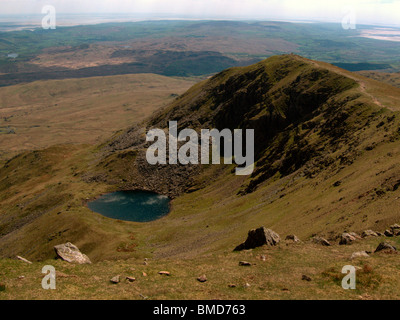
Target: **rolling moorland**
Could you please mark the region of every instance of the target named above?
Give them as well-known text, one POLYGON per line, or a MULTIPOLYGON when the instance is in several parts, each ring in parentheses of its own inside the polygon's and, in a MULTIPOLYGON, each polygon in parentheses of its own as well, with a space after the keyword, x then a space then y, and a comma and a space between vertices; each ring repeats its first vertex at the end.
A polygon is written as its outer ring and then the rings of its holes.
MULTIPOLYGON (((389 72, 400 71, 398 60, 400 49, 399 42, 373 39, 383 30, 372 26, 360 25, 354 30, 344 30, 340 23, 305 23, 238 21, 146 21, 127 23, 110 23, 70 27, 61 27, 54 30, 46 30, 40 29, 6 32, 0 33, 0 86, 41 80, 75 78, 140 73, 154 73, 167 76, 178 76, 182 77, 210 75, 230 67, 248 65, 277 54, 295 53, 308 58, 328 62, 352 71, 369 70, 377 70, 389 72)), ((388 28, 395 33, 400 31, 394 28, 388 28)))
POLYGON ((0 122, 0 163, 23 151, 39 149, 62 143, 86 143, 91 144, 98 143, 109 137, 115 132, 147 117, 160 107, 174 100, 176 96, 183 93, 197 81, 193 79, 174 78, 151 74, 135 74, 114 76, 56 80, 44 80, 31 83, 8 86, 0 88, 1 117, 0 122))
POLYGON ((250 66, 230 68, 198 83, 144 120, 133 121, 132 126, 95 145, 61 144, 40 150, 24 152, 6 161, 0 170, 0 278, 6 285, 6 291, 0 293, 0 298, 66 299, 70 298, 147 299, 250 299, 369 299, 400 298, 398 254, 382 252, 354 260, 349 259, 352 253, 363 250, 373 252, 380 242, 387 241, 398 247, 400 238, 372 237, 358 240, 350 245, 338 245, 339 238, 344 231, 361 233, 368 229, 382 232, 399 221, 399 201, 400 168, 397 160, 400 152, 400 89, 323 62, 314 61, 295 55, 280 55, 250 66), (234 165, 176 166, 151 167, 144 160, 146 146, 143 133, 150 128, 165 128, 170 119, 177 120, 180 128, 254 128, 256 139, 256 169, 250 177, 235 177, 234 165), (109 219, 90 211, 85 204, 105 192, 132 189, 151 190, 173 198, 171 213, 162 219, 147 223, 135 223, 109 219), (246 239, 247 231, 264 225, 277 232, 283 238, 279 246, 234 252, 234 248, 246 239), (69 241, 73 243, 92 259, 93 265, 73 265, 55 259, 54 246, 69 241), (54 265, 58 273, 57 291, 41 290, 41 267, 46 264, 54 265), (349 264, 359 266, 357 290, 341 289, 342 267, 349 264), (133 283, 112 284, 109 279, 116 275, 136 277, 133 283), (333 245, 324 247, 309 240, 316 235, 326 237, 333 245), (301 238, 300 244, 284 240, 291 233, 301 238), (16 254, 32 260, 32 265, 14 259, 16 254), (208 281, 202 284, 195 279, 205 273, 208 281), (239 266, 238 261, 249 261, 251 266, 239 266), (157 274, 162 270, 170 271, 170 276, 157 274))

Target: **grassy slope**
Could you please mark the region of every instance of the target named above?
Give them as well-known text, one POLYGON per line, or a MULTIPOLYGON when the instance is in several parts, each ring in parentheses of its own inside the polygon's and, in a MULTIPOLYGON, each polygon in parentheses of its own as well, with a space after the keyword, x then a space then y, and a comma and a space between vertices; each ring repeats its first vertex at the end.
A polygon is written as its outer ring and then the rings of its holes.
MULTIPOLYGON (((308 68, 321 68, 353 77, 360 85, 350 89, 334 101, 353 95, 361 105, 351 103, 343 109, 351 115, 345 121, 350 133, 361 142, 354 147, 355 152, 343 159, 343 152, 349 149, 348 141, 343 141, 332 155, 334 162, 329 165, 315 163, 309 170, 322 167, 308 176, 303 168, 281 177, 277 174, 260 182, 254 192, 241 196, 236 193, 250 181, 231 175, 230 170, 216 166, 204 171, 197 181, 214 181, 205 188, 179 197, 173 201, 171 214, 157 221, 143 224, 110 220, 92 212, 83 205, 87 198, 118 188, 118 181, 113 185, 82 182, 80 175, 92 169, 98 152, 96 148, 61 146, 42 151, 42 158, 28 152, 11 161, 1 171, 0 183, 2 216, 34 215, 35 220, 1 239, 1 255, 12 257, 18 254, 34 260, 45 260, 54 257, 52 246, 71 240, 97 264, 90 266, 72 266, 56 261, 38 262, 31 266, 25 266, 19 262, 2 260, 3 275, 10 289, 2 297, 37 297, 36 293, 45 298, 75 298, 77 292, 84 298, 140 298, 139 292, 152 298, 359 298, 359 294, 367 294, 375 298, 398 297, 398 279, 393 276, 399 271, 395 263, 396 256, 377 255, 356 265, 369 264, 373 271, 362 275, 359 290, 355 292, 343 292, 337 279, 342 266, 350 263, 348 257, 354 251, 374 249, 381 239, 364 240, 349 247, 334 246, 328 249, 308 244, 286 247, 283 243, 279 248, 271 250, 263 248, 249 252, 231 253, 232 249, 245 239, 247 230, 263 225, 270 227, 282 235, 294 233, 305 241, 315 232, 333 238, 345 230, 358 231, 369 228, 382 231, 389 225, 398 221, 398 191, 394 186, 400 179, 398 160, 400 145, 397 135, 399 120, 396 108, 398 94, 393 88, 322 63, 315 63, 296 57, 290 58, 307 64, 308 68), (60 271, 69 274, 77 274, 78 278, 61 279, 59 290, 52 295, 39 290, 40 268, 44 263, 55 264, 60 271), (139 276, 138 282, 130 286, 123 284, 112 287, 106 284, 111 276, 119 274, 139 276), (204 285, 197 284, 194 278, 205 272, 211 280, 204 285), (248 269, 236 266, 239 260, 249 260, 258 264, 248 269), (226 288, 229 283, 236 283, 239 287, 248 281, 252 286, 247 290, 226 288), (160 280, 156 272, 164 269, 171 271, 173 276, 160 280), (309 284, 300 280, 303 272, 316 280, 309 284), (144 257, 152 258, 149 267, 141 265, 144 257), (267 261, 259 262, 255 256, 266 253, 267 261), (145 279, 140 277, 141 271, 146 271, 150 276, 145 279), (18 275, 27 275, 27 280, 16 280, 18 275), (342 181, 339 187, 332 186, 336 181, 342 181), (55 197, 59 202, 48 205, 55 197)), ((319 144, 320 134, 319 130, 306 134, 309 143, 319 144)), ((120 161, 121 169, 130 164, 120 161)), ((197 92, 199 85, 188 92, 197 92)), ((322 124, 330 118, 320 119, 322 124)), ((290 147, 290 138, 285 146, 290 147)))

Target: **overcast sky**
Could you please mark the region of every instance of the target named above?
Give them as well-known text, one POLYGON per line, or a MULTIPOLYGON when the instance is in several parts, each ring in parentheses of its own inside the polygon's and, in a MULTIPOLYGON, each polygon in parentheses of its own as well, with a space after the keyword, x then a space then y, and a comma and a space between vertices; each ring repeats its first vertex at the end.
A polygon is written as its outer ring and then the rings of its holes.
POLYGON ((125 13, 140 14, 147 13, 153 15, 162 15, 167 14, 177 17, 185 17, 190 16, 202 18, 261 19, 292 20, 312 20, 340 22, 350 7, 355 11, 358 23, 400 25, 400 0, 44 0, 0 0, 0 14, 41 14, 41 8, 45 5, 54 5, 58 14, 67 13, 125 13))

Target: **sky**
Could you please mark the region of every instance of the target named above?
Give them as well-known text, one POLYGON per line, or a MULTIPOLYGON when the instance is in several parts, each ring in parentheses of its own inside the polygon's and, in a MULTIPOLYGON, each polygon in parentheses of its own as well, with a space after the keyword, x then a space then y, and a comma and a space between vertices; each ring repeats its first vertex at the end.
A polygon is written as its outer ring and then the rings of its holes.
POLYGON ((340 23, 345 15, 350 11, 354 13, 358 24, 400 25, 400 0, 0 0, 0 14, 41 14, 42 7, 46 5, 54 5, 57 14, 73 13, 78 14, 101 13, 120 13, 136 15, 140 15, 145 18, 147 14, 150 18, 158 15, 163 16, 168 15, 172 17, 183 18, 188 17, 222 19, 246 19, 269 20, 305 20, 335 22, 340 23))

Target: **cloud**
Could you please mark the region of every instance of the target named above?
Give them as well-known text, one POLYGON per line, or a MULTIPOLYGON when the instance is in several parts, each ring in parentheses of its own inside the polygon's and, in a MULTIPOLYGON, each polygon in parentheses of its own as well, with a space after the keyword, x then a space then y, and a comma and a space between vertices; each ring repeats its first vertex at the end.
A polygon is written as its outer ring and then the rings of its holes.
POLYGON ((185 17, 212 18, 228 18, 235 19, 239 18, 258 19, 280 19, 313 20, 337 22, 341 21, 344 7, 353 7, 356 12, 358 23, 400 24, 400 0, 270 0, 45 0, 0 0, 0 12, 4 14, 21 14, 35 13, 40 14, 42 6, 49 4, 55 6, 57 13, 106 13, 145 14, 166 14, 185 17))

